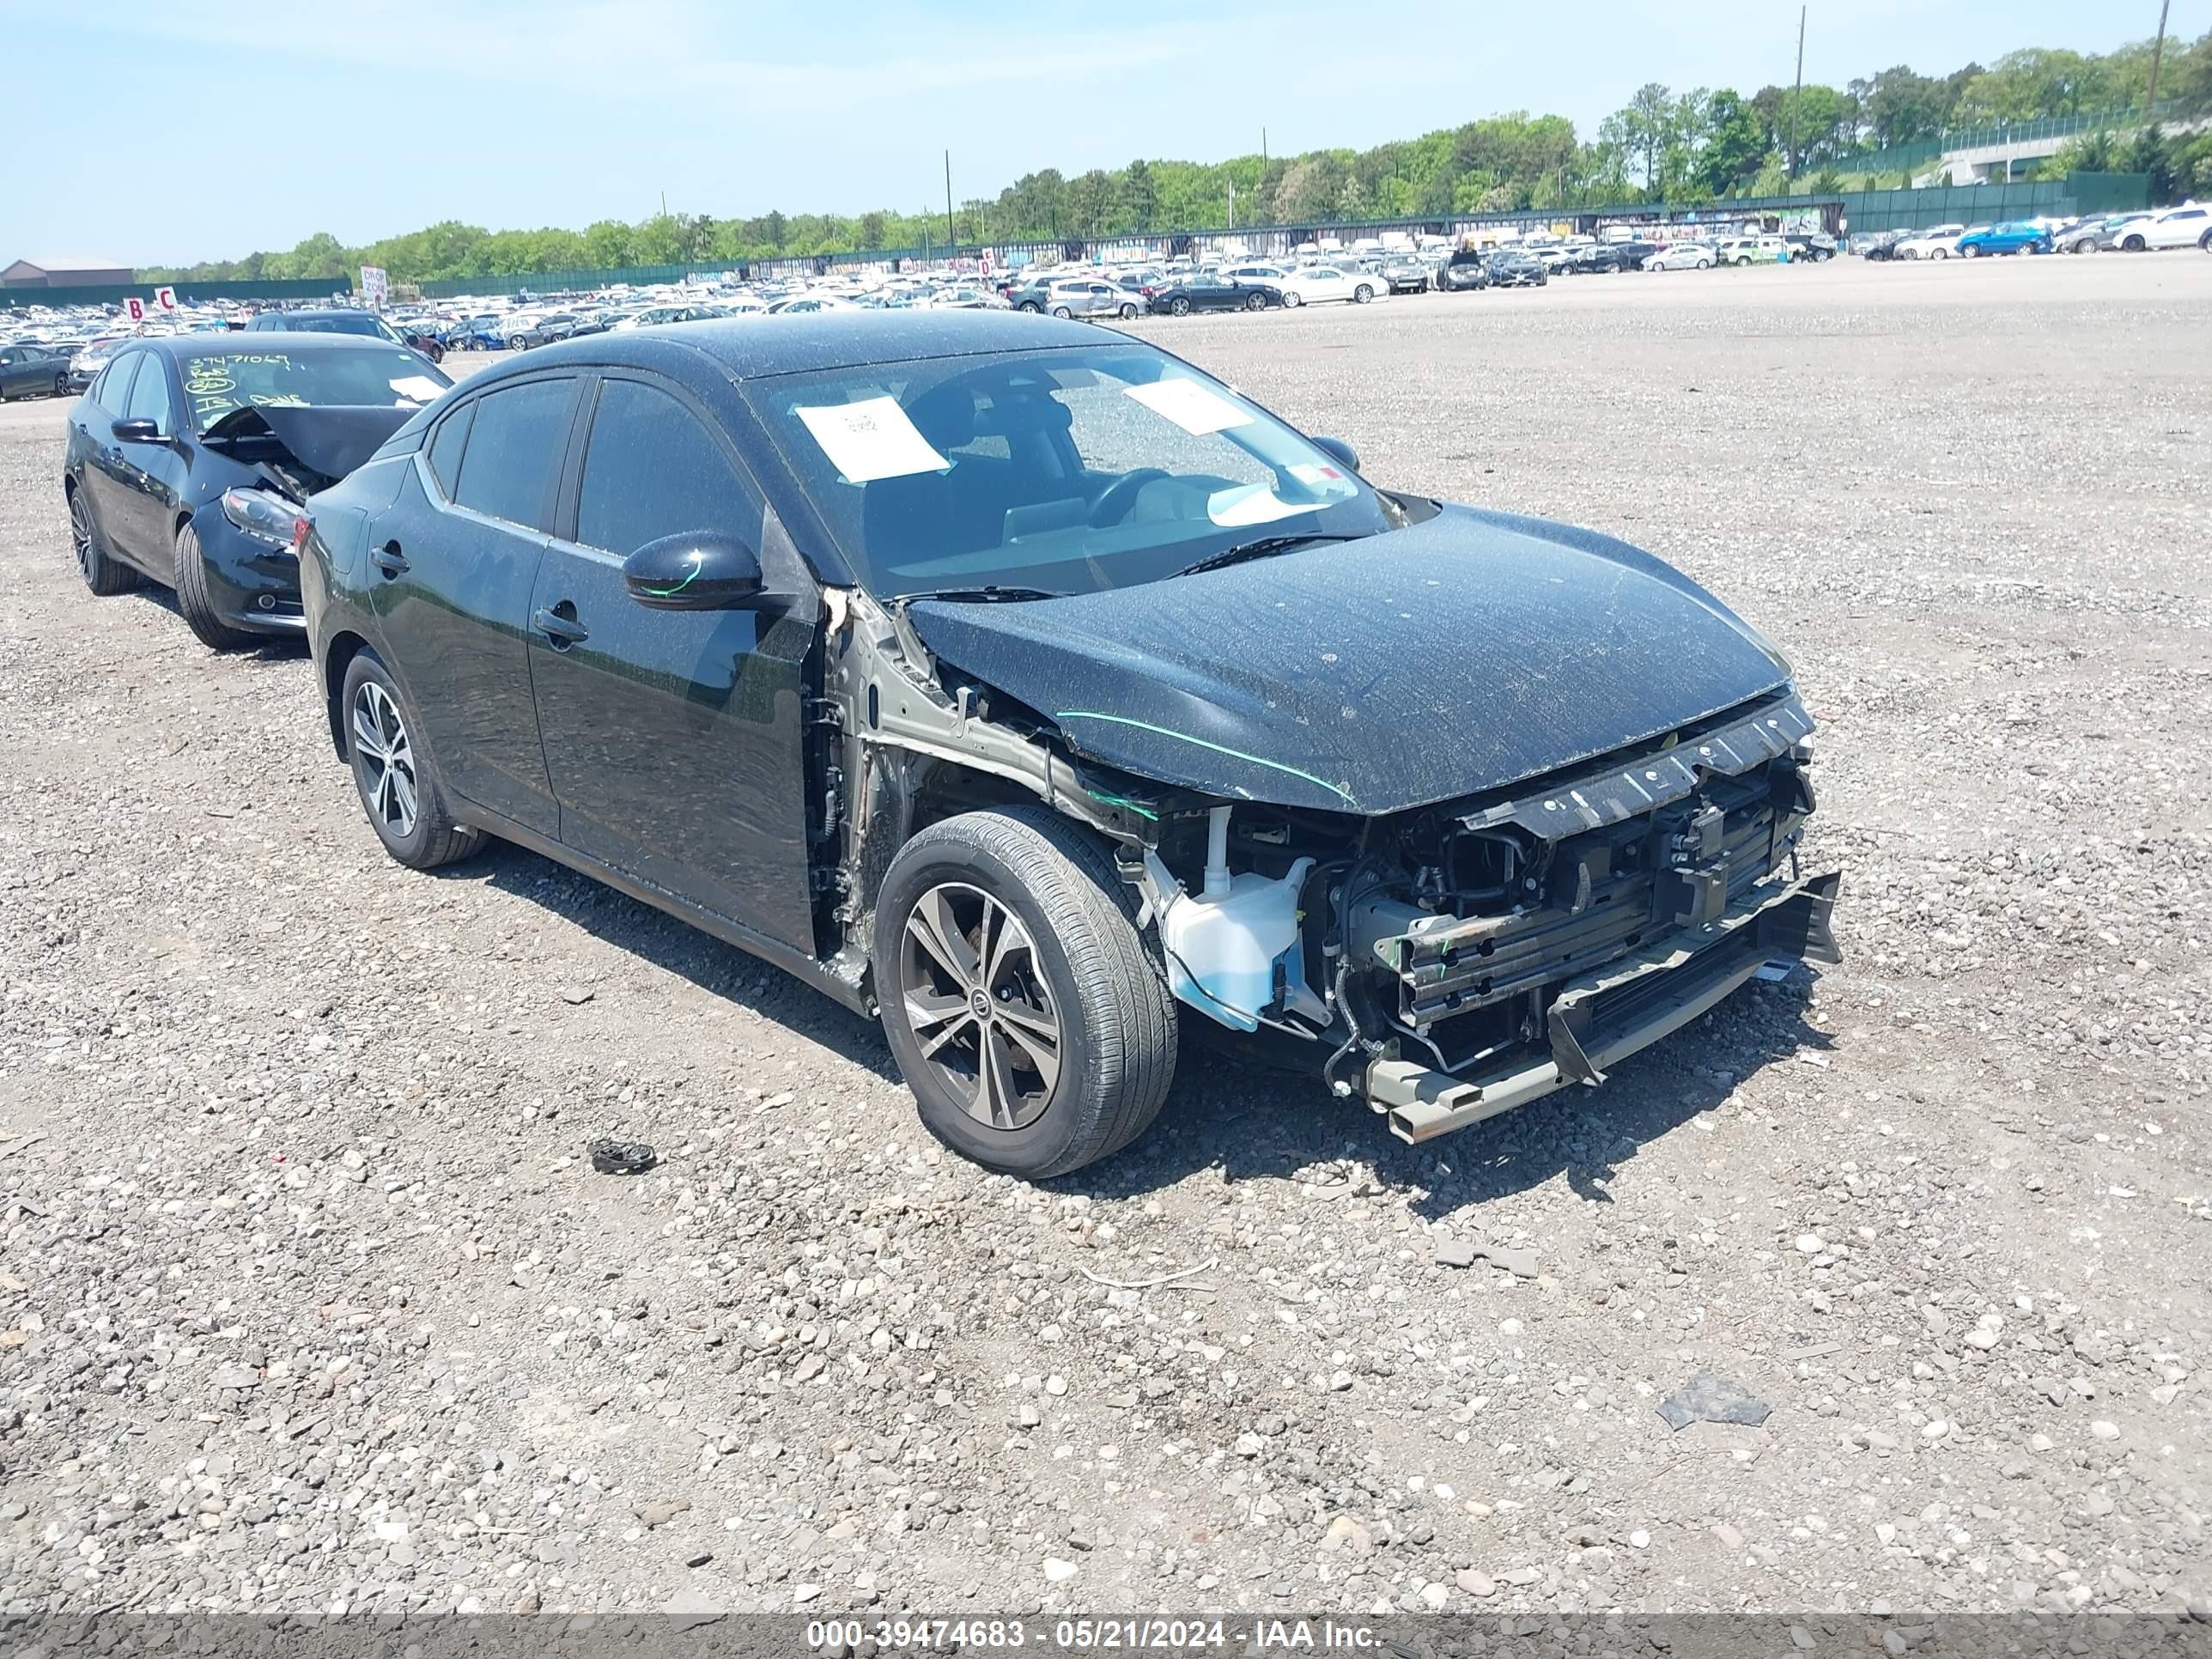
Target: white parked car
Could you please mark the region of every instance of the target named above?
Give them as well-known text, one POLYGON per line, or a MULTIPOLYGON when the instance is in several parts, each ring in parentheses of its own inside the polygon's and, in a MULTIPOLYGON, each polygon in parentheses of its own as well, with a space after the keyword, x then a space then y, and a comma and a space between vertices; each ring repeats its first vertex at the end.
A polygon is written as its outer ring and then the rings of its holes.
POLYGON ((1303 268, 1278 279, 1285 307, 1297 307, 1310 303, 1340 301, 1364 304, 1388 295, 1389 284, 1382 278, 1363 270, 1348 271, 1334 265, 1318 265, 1303 268))
POLYGON ((1268 263, 1248 263, 1231 266, 1219 272, 1222 276, 1238 282, 1272 284, 1280 283, 1290 273, 1290 267, 1268 263))
POLYGON ((860 309, 853 301, 829 294, 808 294, 780 300, 768 306, 764 314, 777 315, 860 309))
POLYGON ((1892 257, 1898 259, 1948 259, 1955 254, 1960 239, 1966 234, 1967 227, 1961 224, 1947 224, 1931 228, 1897 243, 1892 257))
POLYGON ((2212 252, 2212 206, 2193 202, 2166 209, 2124 226, 2112 240, 2115 247, 2129 252, 2197 246, 2212 252))
POLYGON ((1641 269, 1647 270, 1661 271, 1689 269, 1710 269, 1716 264, 1715 250, 1711 245, 1696 242, 1678 242, 1644 258, 1641 269))

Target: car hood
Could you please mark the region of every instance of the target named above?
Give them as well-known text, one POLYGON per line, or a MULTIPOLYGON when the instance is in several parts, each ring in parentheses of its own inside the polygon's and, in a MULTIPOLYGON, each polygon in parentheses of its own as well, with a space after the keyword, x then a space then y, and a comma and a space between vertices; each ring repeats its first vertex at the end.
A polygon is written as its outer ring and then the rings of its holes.
POLYGON ((1355 542, 1322 545, 1205 573, 1093 594, 1018 604, 915 600, 908 613, 922 641, 944 662, 1048 715, 1079 753, 1144 777, 1234 799, 1376 815, 1492 789, 1648 739, 1786 685, 1790 670, 1778 653, 1712 596, 1659 560, 1608 537, 1536 520, 1448 506, 1424 523, 1355 542))

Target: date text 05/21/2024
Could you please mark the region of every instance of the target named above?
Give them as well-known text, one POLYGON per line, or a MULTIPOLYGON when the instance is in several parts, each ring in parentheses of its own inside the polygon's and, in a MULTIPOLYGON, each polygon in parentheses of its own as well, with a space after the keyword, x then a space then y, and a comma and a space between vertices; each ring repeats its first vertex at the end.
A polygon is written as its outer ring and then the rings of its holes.
POLYGON ((870 1643, 879 1651, 1016 1649, 1033 1644, 1071 1651, 1211 1650, 1228 1647, 1256 1651, 1367 1651, 1379 1647, 1382 1639, 1372 1627, 1325 1619, 1257 1620, 1246 1626, 1218 1619, 1133 1618, 1066 1618, 1047 1624, 1016 1619, 899 1620, 831 1620, 811 1622, 805 1632, 807 1648, 819 1653, 848 1653, 870 1643))

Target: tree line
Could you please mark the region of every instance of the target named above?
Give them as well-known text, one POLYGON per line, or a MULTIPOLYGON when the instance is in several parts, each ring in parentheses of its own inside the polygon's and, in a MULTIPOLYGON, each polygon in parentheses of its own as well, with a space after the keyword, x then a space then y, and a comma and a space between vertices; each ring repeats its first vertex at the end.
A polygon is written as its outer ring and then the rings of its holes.
MULTIPOLYGON (((1934 77, 1901 65, 1844 85, 1675 91, 1648 83, 1585 141, 1565 117, 1514 112, 1363 150, 1329 149, 1289 155, 1247 155, 1213 163, 1139 159, 1118 170, 1039 170, 946 215, 939 209, 720 218, 705 213, 660 213, 637 223, 605 219, 586 228, 497 231, 452 221, 353 248, 321 232, 287 251, 143 272, 148 280, 341 277, 362 264, 382 265, 395 283, 562 270, 743 262, 819 254, 980 244, 1074 240, 1237 224, 1304 224, 1659 201, 1695 205, 1734 197, 1909 184, 1911 167, 1884 176, 1868 172, 1881 152, 1933 139, 1949 129, 2136 107, 2147 99, 2153 46, 2143 40, 2101 55, 2032 47, 1934 77)), ((2150 130, 2133 140, 2090 134, 2059 161, 2087 170, 2148 171, 2161 198, 2212 193, 2212 134, 2150 130)), ((2178 120, 2212 112, 2212 31, 2191 43, 2166 43, 2158 97, 2178 120)))

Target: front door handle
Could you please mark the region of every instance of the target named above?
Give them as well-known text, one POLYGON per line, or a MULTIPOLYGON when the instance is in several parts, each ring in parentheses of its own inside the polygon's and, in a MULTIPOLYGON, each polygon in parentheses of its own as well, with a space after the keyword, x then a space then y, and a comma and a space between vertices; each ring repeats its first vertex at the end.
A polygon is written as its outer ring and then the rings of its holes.
POLYGON ((370 562, 387 578, 395 578, 409 570, 409 562, 403 556, 400 544, 391 540, 371 552, 370 562))
POLYGON ((537 609, 532 615, 532 628, 545 635, 556 650, 565 649, 588 638, 588 631, 576 618, 574 605, 564 600, 555 607, 537 609))

